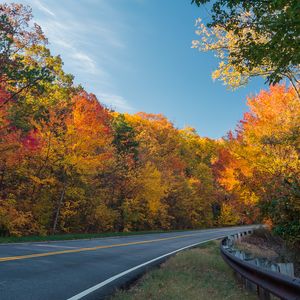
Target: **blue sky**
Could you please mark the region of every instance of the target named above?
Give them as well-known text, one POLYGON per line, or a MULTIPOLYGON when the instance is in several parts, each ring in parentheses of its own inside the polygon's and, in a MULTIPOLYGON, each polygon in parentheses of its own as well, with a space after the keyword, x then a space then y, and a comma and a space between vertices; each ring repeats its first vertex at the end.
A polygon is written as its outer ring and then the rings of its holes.
POLYGON ((50 0, 26 0, 18 2, 32 6, 35 21, 41 25, 49 41, 53 54, 60 54, 64 62, 64 69, 74 75, 76 83, 81 83, 88 91, 96 94, 101 102, 119 111, 132 113, 140 111, 165 114, 177 127, 193 126, 201 136, 218 138, 226 134, 229 129, 233 129, 246 110, 246 96, 256 94, 263 86, 263 80, 259 79, 253 81, 245 88, 241 88, 234 92, 228 90, 218 81, 214 82, 211 78, 211 74, 218 62, 212 53, 203 53, 191 48, 191 41, 196 38, 194 23, 197 17, 205 18, 205 11, 190 4, 191 0, 50 0))

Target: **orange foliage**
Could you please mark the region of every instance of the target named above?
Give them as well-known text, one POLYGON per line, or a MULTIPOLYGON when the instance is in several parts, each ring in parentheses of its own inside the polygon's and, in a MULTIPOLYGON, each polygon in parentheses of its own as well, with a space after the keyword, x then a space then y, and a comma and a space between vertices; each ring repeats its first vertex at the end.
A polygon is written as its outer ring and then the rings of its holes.
POLYGON ((12 20, 26 16, 18 37, 21 48, 12 41, 6 59, 0 67, 2 71, 0 89, 0 235, 48 234, 58 232, 93 232, 113 230, 183 229, 222 225, 242 224, 266 220, 284 233, 297 232, 292 236, 298 236, 300 225, 299 179, 300 175, 299 155, 300 135, 300 103, 293 89, 279 84, 248 100, 249 111, 239 123, 235 133, 230 131, 226 139, 214 140, 200 137, 194 128, 177 129, 167 118, 160 114, 137 113, 132 115, 112 112, 105 108, 95 96, 72 84, 72 76, 63 73, 61 58, 51 56, 50 50, 45 47, 44 35, 38 26, 30 28, 31 13, 21 5, 4 5, 12 20), (15 61, 14 49, 22 59, 22 65, 15 61), (29 43, 31 49, 23 49, 29 43))

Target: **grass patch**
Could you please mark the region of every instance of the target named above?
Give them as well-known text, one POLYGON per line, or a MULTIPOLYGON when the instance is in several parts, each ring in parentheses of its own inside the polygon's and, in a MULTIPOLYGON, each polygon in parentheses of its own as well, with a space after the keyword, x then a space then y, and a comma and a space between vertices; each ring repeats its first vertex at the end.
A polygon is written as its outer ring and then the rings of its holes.
POLYGON ((146 274, 137 282, 137 284, 127 291, 125 290, 118 291, 110 300, 138 300, 142 299, 157 300, 172 300, 196 300, 205 300, 209 299, 220 300, 228 299, 233 300, 242 300, 258 299, 255 295, 248 292, 239 285, 235 279, 233 272, 221 258, 219 250, 219 242, 213 241, 193 249, 179 253, 165 262, 161 267, 146 274))
POLYGON ((124 232, 115 232, 95 233, 87 234, 83 233, 75 234, 64 234, 44 236, 34 236, 12 237, 14 236, 8 237, 0 237, 0 244, 3 243, 29 242, 55 241, 68 240, 87 239, 98 238, 109 237, 128 236, 146 234, 163 233, 174 232, 178 232, 183 230, 175 230, 173 231, 146 231, 124 232))

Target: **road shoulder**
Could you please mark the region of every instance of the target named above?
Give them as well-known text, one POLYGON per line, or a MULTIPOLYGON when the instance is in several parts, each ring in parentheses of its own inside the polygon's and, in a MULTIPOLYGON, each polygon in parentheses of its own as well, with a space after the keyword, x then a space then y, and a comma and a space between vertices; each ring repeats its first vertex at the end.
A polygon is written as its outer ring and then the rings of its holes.
POLYGON ((179 253, 168 260, 158 268, 147 273, 128 290, 121 290, 111 297, 112 300, 163 299, 182 299, 183 295, 185 300, 194 299, 231 299, 235 300, 243 299, 248 300, 257 298, 251 294, 240 286, 235 279, 232 271, 225 263, 222 259, 219 252, 219 241, 212 241, 190 250, 179 253))

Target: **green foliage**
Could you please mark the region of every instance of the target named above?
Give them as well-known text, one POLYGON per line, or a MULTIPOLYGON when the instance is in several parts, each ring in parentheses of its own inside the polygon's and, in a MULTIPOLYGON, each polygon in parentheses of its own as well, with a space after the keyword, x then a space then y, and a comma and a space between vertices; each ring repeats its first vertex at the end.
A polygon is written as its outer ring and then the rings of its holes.
POLYGON ((299 244, 300 240, 300 221, 298 217, 298 220, 292 221, 294 222, 289 222, 284 224, 280 224, 276 225, 273 229, 274 233, 279 235, 283 237, 286 240, 293 244, 299 244))
POLYGON ((126 123, 125 116, 122 114, 118 114, 116 118, 114 118, 112 125, 112 127, 114 131, 114 136, 113 143, 116 147, 118 153, 126 155, 131 155, 135 161, 138 157, 138 143, 135 139, 135 133, 133 128, 127 121, 126 123))
POLYGON ((0 36, 1 40, 0 45, 0 85, 6 84, 6 90, 11 92, 10 97, 4 101, 6 102, 13 99, 16 100, 16 96, 24 95, 30 91, 35 96, 46 92, 49 83, 55 82, 61 84, 70 86, 73 76, 64 74, 61 67, 62 63, 61 58, 51 56, 49 49, 46 48, 47 40, 38 24, 31 25, 32 16, 30 8, 21 4, 16 4, 12 5, 6 4, 1 4, 0 9, 0 36))

